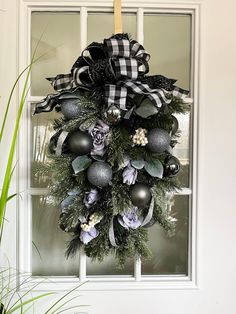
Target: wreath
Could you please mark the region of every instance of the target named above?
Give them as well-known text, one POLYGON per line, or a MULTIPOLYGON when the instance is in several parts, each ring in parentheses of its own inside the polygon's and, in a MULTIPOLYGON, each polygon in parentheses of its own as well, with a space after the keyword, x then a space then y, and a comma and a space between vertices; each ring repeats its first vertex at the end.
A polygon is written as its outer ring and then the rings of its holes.
POLYGON ((47 166, 51 173, 50 192, 60 210, 59 225, 62 230, 71 234, 72 238, 67 247, 66 256, 75 255, 81 245, 87 256, 100 261, 112 251, 121 265, 126 258, 135 256, 148 257, 150 253, 147 245, 148 237, 148 228, 157 223, 163 227, 170 236, 174 234, 176 218, 172 217, 167 205, 169 195, 180 188, 176 176, 180 169, 180 161, 171 153, 180 135, 178 120, 174 114, 187 113, 192 100, 188 96, 188 91, 175 86, 176 80, 167 78, 161 75, 148 76, 150 55, 146 51, 143 46, 123 32, 112 36, 101 43, 93 42, 85 49, 73 65, 70 74, 60 74, 53 78, 48 78, 57 93, 49 95, 36 105, 35 114, 54 110, 62 112, 62 117, 54 121, 55 134, 51 137, 48 147, 49 162, 47 166))

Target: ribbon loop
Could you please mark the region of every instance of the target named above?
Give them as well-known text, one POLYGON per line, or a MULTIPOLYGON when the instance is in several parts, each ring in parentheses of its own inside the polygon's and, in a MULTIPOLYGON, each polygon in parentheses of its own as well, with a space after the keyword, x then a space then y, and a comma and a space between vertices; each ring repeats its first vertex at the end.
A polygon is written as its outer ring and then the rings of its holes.
MULTIPOLYGON (((174 86, 175 80, 166 78, 162 76, 146 76, 149 70, 148 63, 150 56, 141 44, 134 40, 130 40, 127 34, 117 34, 107 39, 102 43, 98 43, 94 42, 88 46, 74 64, 69 74, 60 74, 53 78, 48 78, 55 90, 60 93, 67 90, 72 92, 78 88, 85 87, 89 90, 92 96, 97 91, 105 101, 108 107, 112 105, 118 106, 122 110, 127 110, 126 105, 127 98, 133 98, 136 94, 143 95, 152 101, 159 110, 163 104, 168 104, 172 101, 168 94, 178 97, 183 98, 187 96, 188 92, 174 86)), ((50 95, 36 106, 35 113, 51 111, 58 103, 58 95, 50 95)))

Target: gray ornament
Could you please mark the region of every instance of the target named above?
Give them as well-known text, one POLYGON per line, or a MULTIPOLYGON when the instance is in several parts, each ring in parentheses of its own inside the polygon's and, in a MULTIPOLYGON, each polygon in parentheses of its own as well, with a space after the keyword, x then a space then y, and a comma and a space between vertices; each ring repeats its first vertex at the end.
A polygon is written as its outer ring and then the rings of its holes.
POLYGON ((150 151, 156 153, 160 153, 165 151, 168 150, 170 143, 170 136, 168 132, 162 129, 157 128, 149 130, 147 135, 148 143, 146 146, 150 151))
POLYGON ((151 199, 151 193, 149 187, 143 184, 137 183, 130 189, 130 195, 132 203, 136 206, 141 207, 148 205, 151 199))
POLYGON ((79 105, 79 100, 75 98, 70 98, 72 99, 65 99, 61 100, 61 111, 65 118, 68 120, 78 117, 81 111, 81 107, 79 105))
POLYGON ((121 117, 121 110, 115 106, 113 105, 109 107, 105 114, 105 116, 108 122, 112 124, 114 124, 118 122, 119 122, 119 121, 121 117))
POLYGON ((93 141, 91 135, 88 134, 88 133, 80 131, 76 131, 70 135, 68 142, 69 148, 71 152, 78 155, 79 156, 86 155, 90 153, 93 147, 93 141))
POLYGON ((112 179, 112 170, 110 166, 106 163, 101 161, 97 161, 93 163, 92 163, 88 169, 87 173, 87 177, 90 183, 98 187, 103 187, 107 186, 112 179))

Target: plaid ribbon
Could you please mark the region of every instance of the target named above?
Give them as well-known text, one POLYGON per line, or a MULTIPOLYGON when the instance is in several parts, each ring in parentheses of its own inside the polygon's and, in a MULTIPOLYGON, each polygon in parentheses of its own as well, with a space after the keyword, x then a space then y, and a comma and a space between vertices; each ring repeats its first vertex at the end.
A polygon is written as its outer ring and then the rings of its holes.
MULTIPOLYGON (((134 40, 115 38, 104 39, 104 44, 93 43, 88 46, 82 53, 73 66, 70 74, 60 74, 53 78, 47 78, 55 90, 59 93, 68 90, 72 90, 79 87, 83 84, 89 89, 93 90, 97 88, 103 88, 105 96, 105 100, 108 106, 115 105, 121 109, 126 111, 126 101, 128 96, 132 97, 136 94, 145 95, 159 108, 164 104, 170 103, 170 98, 166 97, 168 93, 181 98, 187 96, 188 92, 174 86, 172 91, 166 91, 164 87, 152 89, 145 81, 145 75, 149 70, 148 62, 151 56, 145 50, 143 46, 134 40), (86 56, 89 52, 90 57, 86 56)), ((51 111, 57 105, 58 95, 48 95, 43 101, 36 105, 36 113, 40 112, 51 111)))

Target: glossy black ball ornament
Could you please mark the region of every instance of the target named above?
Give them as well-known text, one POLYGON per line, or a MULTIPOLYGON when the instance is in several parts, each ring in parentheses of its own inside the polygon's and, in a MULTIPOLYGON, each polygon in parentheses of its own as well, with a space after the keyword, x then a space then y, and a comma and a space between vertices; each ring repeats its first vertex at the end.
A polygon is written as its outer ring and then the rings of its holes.
POLYGON ((74 98, 69 99, 63 99, 61 102, 61 111, 65 118, 68 120, 78 117, 81 112, 81 108, 78 102, 78 99, 76 98, 74 98))
POLYGON ((88 169, 87 174, 88 181, 92 184, 98 187, 103 187, 107 186, 112 179, 112 170, 110 166, 106 163, 101 161, 97 161, 93 163, 92 163, 88 169))
POLYGON ((89 154, 93 147, 93 141, 92 137, 88 133, 80 131, 76 131, 69 136, 68 143, 69 148, 71 152, 78 155, 78 156, 82 155, 86 155, 89 154))
POLYGON ((130 189, 130 194, 131 200, 134 206, 142 207, 148 205, 151 199, 151 193, 149 187, 143 184, 137 183, 130 189))
POLYGON ((169 155, 165 158, 164 165, 164 176, 167 177, 172 177, 176 175, 177 175, 180 170, 180 161, 175 156, 169 155))
POLYGON ((170 143, 170 136, 168 132, 164 130, 159 128, 157 128, 149 130, 147 135, 148 143, 146 146, 149 151, 156 153, 161 153, 167 150, 168 150, 170 143))

